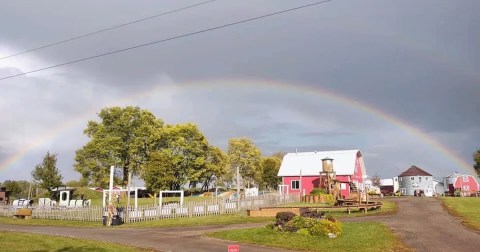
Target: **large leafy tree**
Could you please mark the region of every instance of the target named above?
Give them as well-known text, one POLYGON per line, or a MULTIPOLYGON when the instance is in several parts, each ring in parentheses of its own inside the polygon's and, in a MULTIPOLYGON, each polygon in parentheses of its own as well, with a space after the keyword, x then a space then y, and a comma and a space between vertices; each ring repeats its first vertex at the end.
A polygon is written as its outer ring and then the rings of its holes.
POLYGON ((158 119, 149 111, 140 109, 139 107, 128 106, 123 108, 119 107, 113 107, 102 109, 99 115, 100 121, 89 121, 87 127, 84 132, 90 139, 84 147, 76 152, 75 163, 75 170, 81 174, 82 178, 82 182, 99 186, 106 186, 108 183, 109 166, 114 165, 122 169, 123 173, 122 182, 125 186, 128 180, 128 175, 130 171, 135 175, 141 171, 149 159, 150 151, 155 149, 161 139, 163 123, 160 119, 158 119))
POLYGON ((274 153, 273 152, 272 156, 277 158, 281 160, 279 161, 282 161, 284 156, 288 153, 287 152, 279 151, 274 153))
POLYGON ((202 191, 208 191, 209 187, 214 180, 217 185, 222 181, 224 176, 227 174, 228 158, 227 156, 220 148, 211 146, 209 149, 207 156, 205 169, 201 172, 200 181, 202 184, 202 191))
POLYGON ((29 191, 30 186, 30 182, 22 180, 21 181, 7 180, 2 183, 2 187, 6 187, 6 191, 10 191, 10 196, 15 199, 26 198, 27 198, 29 191))
POLYGON ((228 157, 230 162, 231 172, 235 172, 237 168, 244 181, 246 181, 248 187, 251 184, 260 184, 262 177, 262 171, 261 160, 262 156, 260 150, 256 147, 251 139, 245 138, 233 138, 229 139, 228 146, 228 157))
POLYGON ((473 155, 473 159, 475 163, 474 166, 474 168, 478 176, 480 176, 480 149, 476 151, 473 155))
POLYGON ((150 159, 145 166, 141 174, 142 179, 143 179, 148 190, 156 192, 163 190, 176 189, 183 182, 182 178, 179 178, 177 173, 175 164, 178 160, 174 160, 171 150, 167 149, 152 152, 150 159))
POLYGON ((173 126, 169 125, 164 129, 161 140, 154 151, 151 156, 151 160, 147 162, 146 169, 141 173, 141 177, 146 181, 147 187, 153 190, 160 189, 164 189, 179 190, 185 183, 195 184, 205 178, 205 174, 211 166, 211 162, 208 161, 210 153, 210 147, 206 138, 200 131, 196 125, 188 123, 173 126), (164 174, 159 177, 159 173, 164 174))
POLYGON ((35 181, 39 183, 40 188, 46 189, 51 195, 52 189, 61 185, 62 185, 62 181, 63 177, 57 167, 57 154, 51 154, 47 152, 43 159, 42 163, 38 164, 34 169, 31 174, 35 181))
POLYGON ((262 182, 261 184, 263 188, 268 189, 276 189, 278 185, 279 185, 281 181, 281 177, 278 177, 278 173, 281 163, 281 159, 276 156, 271 156, 273 157, 267 157, 262 159, 262 166, 263 170, 262 177, 262 182))

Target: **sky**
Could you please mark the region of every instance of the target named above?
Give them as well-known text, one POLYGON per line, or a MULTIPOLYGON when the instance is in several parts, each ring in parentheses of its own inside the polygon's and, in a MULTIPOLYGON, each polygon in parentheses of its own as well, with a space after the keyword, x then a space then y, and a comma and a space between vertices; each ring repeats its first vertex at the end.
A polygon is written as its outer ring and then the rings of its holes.
MULTIPOLYGON (((368 175, 385 178, 397 176, 413 164, 440 178, 456 171, 473 174, 472 155, 480 146, 480 57, 479 0, 456 1, 436 0, 372 1, 334 0, 303 9, 90 60, 67 65, 0 81, 0 180, 31 180, 31 172, 47 152, 58 154, 58 166, 66 182, 80 177, 73 169, 75 152, 89 140, 82 134, 89 120, 98 120, 97 113, 104 107, 133 105, 149 110, 168 124, 192 122, 198 125, 210 143, 225 150, 228 139, 235 137, 250 137, 266 157, 276 151, 291 152, 358 149, 363 153, 368 175)), ((268 0, 257 1, 217 0, 202 5, 39 50, 0 60, 0 78, 112 51, 178 36, 316 2, 268 0)), ((202 2, 198 1, 24 1, 4 1, 0 10, 0 58, 30 49, 202 2)))

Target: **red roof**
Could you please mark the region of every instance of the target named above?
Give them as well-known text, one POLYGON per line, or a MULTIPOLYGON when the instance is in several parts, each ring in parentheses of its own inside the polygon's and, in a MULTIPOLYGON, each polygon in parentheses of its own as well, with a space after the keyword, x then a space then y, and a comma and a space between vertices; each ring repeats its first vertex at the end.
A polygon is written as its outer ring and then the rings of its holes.
POLYGON ((401 174, 400 173, 399 177, 416 176, 432 176, 431 174, 415 166, 411 166, 411 167, 401 174))

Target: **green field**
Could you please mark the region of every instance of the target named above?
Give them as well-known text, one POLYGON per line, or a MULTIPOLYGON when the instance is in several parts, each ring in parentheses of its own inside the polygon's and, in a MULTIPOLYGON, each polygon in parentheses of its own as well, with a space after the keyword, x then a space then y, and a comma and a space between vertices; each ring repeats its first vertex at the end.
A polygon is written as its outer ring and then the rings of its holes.
POLYGON ((449 213, 462 219, 462 223, 468 227, 476 230, 480 230, 480 197, 442 197, 440 199, 445 207, 449 213))
POLYGON ((284 232, 278 232, 265 228, 260 228, 233 230, 211 233, 207 235, 217 238, 234 241, 295 250, 322 251, 354 251, 358 252, 393 251, 411 251, 401 243, 398 237, 393 234, 392 231, 382 224, 371 222, 361 222, 359 223, 343 223, 343 234, 334 239, 284 232))
POLYGON ((129 228, 140 227, 138 228, 157 227, 176 227, 197 226, 220 225, 225 225, 247 223, 266 223, 274 221, 275 217, 250 217, 243 214, 224 214, 220 215, 213 215, 196 217, 186 218, 165 219, 143 222, 131 223, 126 225, 122 225, 122 227, 129 228))
MULTIPOLYGON (((137 228, 160 227, 176 227, 197 226, 220 225, 224 225, 246 223, 263 223, 273 221, 274 217, 250 217, 240 213, 241 214, 231 214, 213 215, 196 217, 184 218, 164 219, 141 222, 132 223, 109 227, 107 228, 137 228)), ((0 224, 30 225, 45 226, 58 226, 81 227, 101 227, 104 225, 100 222, 92 222, 70 221, 57 220, 39 219, 14 219, 10 217, 0 217, 0 224)))
POLYGON ((59 220, 41 219, 14 219, 11 217, 0 217, 0 224, 6 224, 23 225, 46 226, 58 226, 81 227, 99 227, 103 226, 103 222, 94 222, 72 221, 59 220))
POLYGON ((0 250, 3 251, 15 252, 36 251, 58 251, 81 252, 93 251, 104 252, 123 252, 146 251, 147 250, 110 243, 64 237, 53 236, 34 234, 29 234, 13 232, 0 232, 0 250))

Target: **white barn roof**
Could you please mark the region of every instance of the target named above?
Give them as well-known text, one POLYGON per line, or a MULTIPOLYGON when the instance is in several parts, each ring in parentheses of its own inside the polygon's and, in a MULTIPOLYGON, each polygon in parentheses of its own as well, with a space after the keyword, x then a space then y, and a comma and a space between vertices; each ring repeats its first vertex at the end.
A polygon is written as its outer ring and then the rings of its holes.
POLYGON ((392 186, 394 185, 394 181, 393 178, 389 178, 387 179, 381 179, 380 181, 380 185, 383 186, 392 186))
MULTIPOLYGON (((327 158, 333 159, 333 168, 336 172, 337 175, 353 175, 355 170, 355 165, 357 154, 361 154, 359 150, 343 150, 339 151, 333 151, 311 152, 288 153, 284 156, 278 175, 282 177, 287 176, 300 176, 300 168, 301 170, 302 176, 318 176, 320 171, 322 170, 322 159, 327 158)), ((364 169, 361 174, 366 175, 364 169)))

